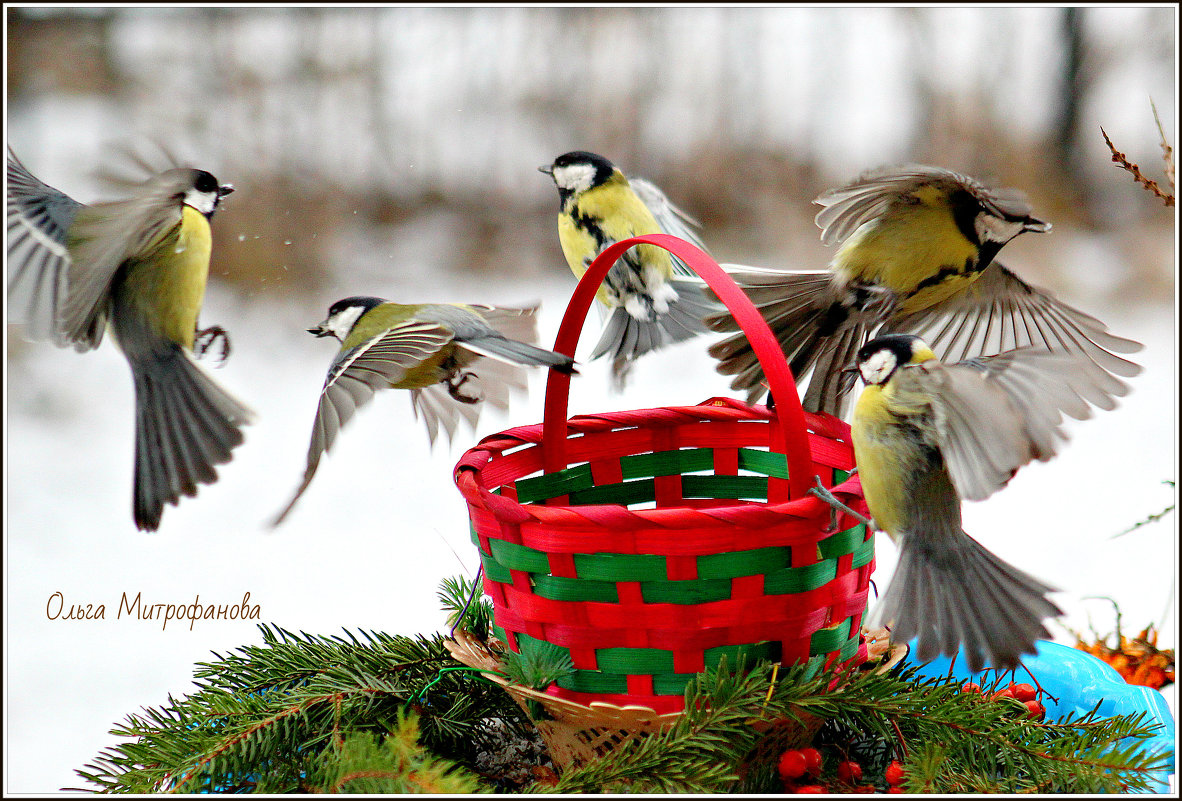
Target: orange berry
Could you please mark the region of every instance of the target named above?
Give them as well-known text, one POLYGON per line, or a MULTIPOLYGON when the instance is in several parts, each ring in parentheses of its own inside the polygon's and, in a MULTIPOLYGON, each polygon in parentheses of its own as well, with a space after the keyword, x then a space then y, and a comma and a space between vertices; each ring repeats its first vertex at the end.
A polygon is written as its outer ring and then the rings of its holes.
POLYGON ((962 693, 981 693, 981 688, 978 684, 970 682, 963 685, 961 689, 962 693))
POLYGON ((905 775, 902 765, 897 761, 891 761, 885 770, 884 777, 889 785, 896 786, 901 784, 905 775))
POLYGON ((1020 701, 1025 702, 1033 700, 1037 697, 1036 689, 1033 685, 1026 683, 1012 685, 1011 689, 1014 698, 1020 701))
POLYGON ((1041 703, 1032 699, 1025 702, 1025 705, 1029 711, 1029 716, 1040 721, 1045 715, 1045 708, 1041 703))
POLYGON ((802 785, 796 788, 796 794, 826 794, 827 792, 826 788, 820 785, 802 785))

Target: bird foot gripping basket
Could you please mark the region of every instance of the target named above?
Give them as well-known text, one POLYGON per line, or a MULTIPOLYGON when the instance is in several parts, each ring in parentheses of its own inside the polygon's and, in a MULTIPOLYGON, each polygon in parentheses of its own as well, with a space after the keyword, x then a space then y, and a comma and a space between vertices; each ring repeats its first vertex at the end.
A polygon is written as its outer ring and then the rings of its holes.
MULTIPOLYGON (((866 658, 859 633, 874 562, 872 532, 841 513, 832 531, 830 507, 806 492, 817 478, 853 508, 864 511, 848 426, 835 418, 803 414, 789 368, 771 332, 748 299, 714 261, 700 249, 669 235, 648 235, 620 242, 605 250, 582 277, 562 322, 554 350, 572 355, 590 304, 609 267, 631 246, 645 242, 671 251, 696 271, 733 313, 759 357, 776 404, 774 410, 718 398, 696 405, 566 417, 570 376, 549 372, 543 424, 516 428, 485 438, 456 464, 454 478, 468 505, 473 534, 484 568, 484 588, 494 604, 494 633, 511 651, 522 652, 546 642, 567 651, 576 670, 540 692, 502 681, 524 707, 547 709, 538 725, 558 764, 577 762, 678 717, 688 680, 725 657, 732 667, 737 659, 855 664, 866 658)), ((495 670, 495 657, 467 639, 451 649, 459 661, 495 670)))

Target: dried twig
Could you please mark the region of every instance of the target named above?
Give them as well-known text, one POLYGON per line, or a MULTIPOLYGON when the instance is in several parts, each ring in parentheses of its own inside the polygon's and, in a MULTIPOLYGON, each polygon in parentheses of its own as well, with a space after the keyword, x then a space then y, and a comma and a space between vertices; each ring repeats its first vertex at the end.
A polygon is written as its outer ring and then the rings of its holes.
MULTIPOLYGON (((1157 182, 1144 175, 1136 163, 1131 162, 1124 153, 1118 151, 1102 127, 1101 131, 1105 141, 1112 153, 1112 161, 1131 174, 1135 180, 1163 201, 1167 207, 1175 206, 1175 198, 1173 193, 1163 191, 1157 182)), ((1163 135, 1161 141, 1166 163, 1166 172, 1172 190, 1174 188, 1172 150, 1167 143, 1158 120, 1158 126, 1163 135)))

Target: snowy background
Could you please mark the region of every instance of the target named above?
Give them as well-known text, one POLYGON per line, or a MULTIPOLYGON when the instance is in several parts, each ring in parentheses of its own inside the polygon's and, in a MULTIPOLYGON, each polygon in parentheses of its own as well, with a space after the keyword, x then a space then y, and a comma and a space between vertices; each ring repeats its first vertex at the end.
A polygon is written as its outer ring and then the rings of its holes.
MULTIPOLYGON (((965 505, 966 530, 1003 557, 1063 589, 1061 641, 1074 642, 1067 629, 1113 631, 1110 596, 1121 604, 1126 635, 1156 623, 1164 647, 1176 644, 1177 517, 1113 537, 1173 501, 1177 473, 1176 218, 1110 163, 1099 126, 1152 177, 1162 177, 1150 97, 1175 144, 1176 11, 1172 8, 1092 9, 1072 21, 1063 9, 454 9, 148 10, 132 8, 83 14, 7 9, 7 140, 34 174, 82 201, 99 199, 91 174, 118 132, 165 137, 237 189, 215 219, 214 272, 201 323, 229 330, 235 349, 216 378, 255 409, 259 419, 216 483, 166 511, 159 533, 137 532, 130 516, 133 398, 126 362, 109 342, 88 355, 24 341, 12 327, 6 347, 5 550, 5 792, 42 794, 83 785, 73 773, 115 740, 106 732, 126 715, 190 691, 193 663, 259 639, 254 622, 115 620, 122 593, 148 603, 260 604, 262 621, 319 635, 362 629, 411 634, 443 626, 434 593, 442 577, 474 573, 478 563, 451 470, 465 448, 487 433, 541 420, 543 375, 505 416, 487 411, 476 430, 432 451, 404 392, 381 393, 350 424, 284 527, 264 527, 298 485, 318 394, 334 345, 303 333, 340 296, 373 293, 401 301, 541 302, 540 339, 550 345, 572 285, 553 228, 556 192, 536 167, 575 147, 602 152, 628 172, 649 176, 704 223, 703 237, 719 261, 814 269, 830 258, 811 222, 813 196, 879 163, 921 159, 1026 190, 1055 231, 1010 243, 1001 260, 1147 346, 1136 358, 1146 368, 1117 410, 1071 426, 1072 444, 1052 463, 1031 465, 987 502, 965 505), (45 605, 56 591, 70 604, 105 604, 106 620, 49 620, 45 605), (1084 46, 1083 70, 1071 72, 1064 54, 1070 41, 1084 46)), ((606 364, 585 364, 572 386, 571 414, 690 403, 729 393, 700 340, 645 358, 625 396, 608 392, 606 364)), ((876 580, 883 587, 895 562, 892 545, 881 539, 876 580)), ((585 359, 598 332, 593 319, 578 355, 585 359)))

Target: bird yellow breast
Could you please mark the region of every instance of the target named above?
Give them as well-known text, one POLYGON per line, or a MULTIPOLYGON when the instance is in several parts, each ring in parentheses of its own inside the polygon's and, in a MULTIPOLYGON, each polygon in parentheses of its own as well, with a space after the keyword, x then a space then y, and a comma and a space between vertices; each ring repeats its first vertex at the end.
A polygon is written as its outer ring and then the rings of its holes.
POLYGON ((876 525, 894 538, 903 528, 908 500, 909 470, 914 469, 916 444, 906 436, 897 416, 891 411, 889 392, 876 384, 865 388, 855 406, 851 427, 852 440, 865 500, 876 525))
POLYGON ((442 363, 454 354, 456 349, 454 344, 450 343, 409 369, 401 381, 390 385, 395 389, 421 389, 429 387, 447 379, 449 371, 442 368, 442 363))
POLYGON ((211 233, 208 220, 199 212, 188 206, 183 206, 180 225, 168 230, 154 246, 141 258, 129 263, 127 279, 122 283, 130 301, 155 329, 172 341, 191 349, 206 287, 211 249, 211 233))
MULTIPOLYGON (((558 224, 560 243, 569 266, 576 277, 581 278, 587 267, 602 249, 599 244, 600 239, 592 228, 597 228, 607 244, 635 236, 662 232, 651 212, 625 182, 613 180, 568 199, 559 215, 558 224)), ((652 245, 641 245, 633 248, 642 264, 655 266, 666 278, 672 274, 672 264, 668 251, 652 245)), ((602 286, 597 293, 597 299, 610 306, 612 301, 602 286)))
POLYGON ((914 193, 915 203, 896 203, 881 219, 863 226, 844 243, 833 260, 834 268, 845 280, 877 284, 893 291, 902 298, 903 313, 920 310, 944 300, 976 279, 977 274, 967 268, 977 264, 979 249, 958 229, 945 194, 932 187, 924 187, 914 193), (918 287, 942 273, 939 283, 918 287))

